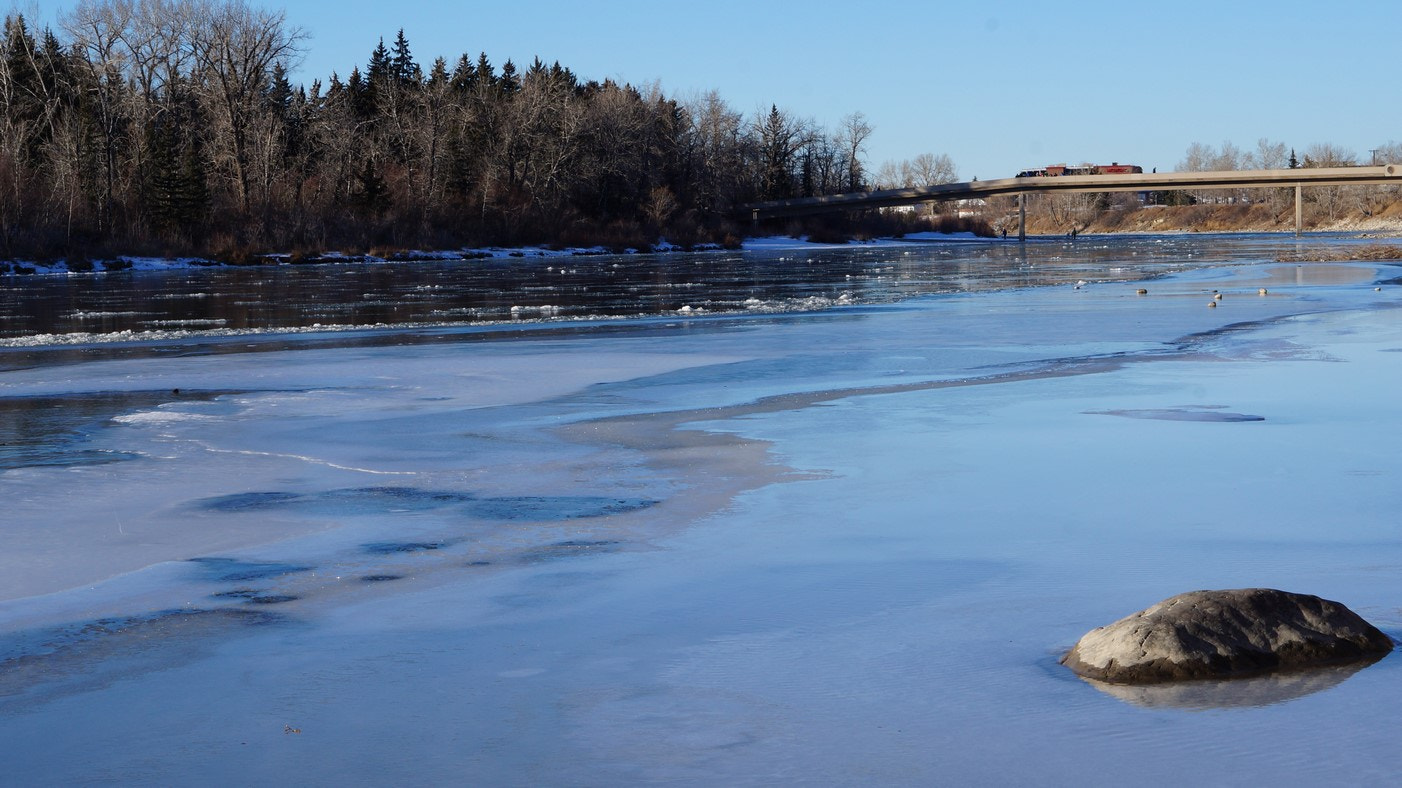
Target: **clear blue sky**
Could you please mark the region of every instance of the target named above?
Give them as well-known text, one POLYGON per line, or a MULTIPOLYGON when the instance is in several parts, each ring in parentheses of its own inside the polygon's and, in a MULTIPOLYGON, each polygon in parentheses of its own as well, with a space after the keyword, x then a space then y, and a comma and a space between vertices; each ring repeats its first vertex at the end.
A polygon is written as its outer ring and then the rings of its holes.
MULTIPOLYGON (((583 79, 611 78, 636 84, 657 81, 673 97, 714 89, 747 117, 773 104, 832 129, 848 113, 861 110, 875 130, 866 151, 870 167, 928 152, 949 154, 964 179, 1004 177, 1029 166, 1060 162, 1128 162, 1166 170, 1178 165, 1190 143, 1233 143, 1249 151, 1262 136, 1302 150, 1314 142, 1331 142, 1367 159, 1368 149, 1402 138, 1402 102, 1397 83, 1396 38, 1402 30, 1402 2, 1188 1, 1166 2, 916 2, 912 0, 711 0, 683 3, 666 0, 541 0, 452 3, 388 2, 384 0, 290 0, 260 4, 285 8, 289 22, 309 34, 306 58, 298 74, 305 83, 364 64, 380 36, 390 43, 402 27, 419 62, 484 51, 497 66, 509 58, 524 68, 535 56, 570 67, 583 79)), ((71 9, 67 0, 43 3, 71 9)))

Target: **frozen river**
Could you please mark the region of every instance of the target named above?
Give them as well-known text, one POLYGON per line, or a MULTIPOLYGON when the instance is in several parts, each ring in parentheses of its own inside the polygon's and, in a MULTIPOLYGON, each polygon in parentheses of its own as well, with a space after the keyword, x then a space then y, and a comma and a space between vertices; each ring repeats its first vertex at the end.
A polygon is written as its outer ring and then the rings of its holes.
POLYGON ((1147 692, 1103 692, 1055 663, 1083 632, 1187 589, 1272 586, 1341 600, 1395 638, 1402 635, 1402 457, 1396 450, 1402 342, 1396 267, 1379 263, 1277 264, 1277 256, 1357 239, 1242 236, 990 243, 969 241, 709 254, 174 271, 0 279, 0 757, 15 784, 962 784, 1349 784, 1397 779, 1398 658, 1361 669, 1147 692))

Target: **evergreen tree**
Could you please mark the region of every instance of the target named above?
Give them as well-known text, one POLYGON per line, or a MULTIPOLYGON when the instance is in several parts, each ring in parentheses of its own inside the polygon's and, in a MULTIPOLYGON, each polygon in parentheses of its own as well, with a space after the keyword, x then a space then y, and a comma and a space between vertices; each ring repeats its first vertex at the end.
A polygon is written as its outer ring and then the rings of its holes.
POLYGON ((794 189, 793 176, 794 157, 808 140, 801 125, 777 109, 777 105, 771 105, 771 111, 758 128, 760 151, 760 193, 762 199, 781 199, 793 196, 794 189))
POLYGON ((382 85, 391 77, 393 70, 389 53, 385 46, 383 38, 381 38, 372 53, 367 67, 366 76, 367 81, 376 86, 382 85))
POLYGON ((345 88, 353 115, 360 121, 372 120, 377 116, 378 106, 376 85, 373 81, 362 77, 359 67, 354 67, 346 83, 345 88))
POLYGON ((398 32, 393 48, 393 52, 390 62, 390 72, 392 80, 398 88, 410 88, 419 86, 422 81, 422 72, 420 68, 414 61, 402 27, 398 32))
POLYGON ((354 196, 354 201, 357 206, 370 213, 376 215, 380 214, 387 207, 389 200, 388 188, 384 180, 379 174, 372 159, 367 157, 360 173, 357 177, 358 190, 354 196))
POLYGON ((426 85, 431 88, 437 89, 451 84, 451 78, 448 72, 444 58, 440 57, 435 59, 429 73, 426 85))
POLYGON ((35 40, 30 33, 23 15, 6 16, 4 21, 3 54, 5 78, 0 96, 4 103, 3 128, 7 149, 20 152, 29 164, 37 163, 41 147, 46 137, 46 94, 44 82, 39 69, 39 51, 35 40))
POLYGON ((581 90, 577 77, 570 69, 562 67, 558 60, 552 64, 550 71, 551 76, 557 83, 566 86, 574 93, 579 94, 581 90))
POLYGON ((480 52, 476 68, 476 77, 479 84, 490 86, 496 86, 498 78, 495 73, 495 69, 490 62, 485 52, 480 52))
POLYGON ((66 80, 68 76, 68 58, 61 43, 51 30, 46 28, 41 49, 40 61, 43 65, 41 74, 46 92, 50 95, 57 95, 62 87, 66 87, 66 80))
POLYGON ((274 66, 268 85, 265 91, 265 98, 269 106, 278 117, 286 118, 291 107, 293 96, 293 89, 287 78, 287 73, 282 63, 278 62, 274 66))
POLYGON ((451 77, 451 85, 454 92, 460 96, 466 96, 472 93, 477 83, 477 70, 472 61, 467 54, 462 54, 458 60, 451 77))
POLYGON ((517 71, 512 61, 509 58, 502 66, 501 73, 498 84, 502 94, 509 98, 519 92, 521 86, 517 71))
POLYGON ((188 236, 202 222, 208 206, 208 192, 204 174, 205 168, 193 145, 182 145, 181 125, 167 115, 155 122, 145 133, 147 172, 143 200, 148 223, 157 231, 172 231, 188 236))

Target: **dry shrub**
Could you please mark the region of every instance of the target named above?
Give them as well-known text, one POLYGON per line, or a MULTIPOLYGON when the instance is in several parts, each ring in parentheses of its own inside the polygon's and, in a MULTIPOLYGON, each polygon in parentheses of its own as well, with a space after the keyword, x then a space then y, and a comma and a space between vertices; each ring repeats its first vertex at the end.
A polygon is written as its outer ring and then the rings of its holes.
POLYGON ((1356 261, 1385 261, 1402 260, 1402 246, 1381 244, 1343 249, 1317 249, 1279 256, 1277 262, 1333 262, 1356 261))
POLYGON ((617 220, 602 227, 596 227, 584 222, 576 222, 562 232, 557 245, 564 248, 584 248, 603 247, 617 253, 622 253, 630 249, 646 252, 652 249, 653 239, 649 238, 641 225, 636 222, 623 220, 617 220))

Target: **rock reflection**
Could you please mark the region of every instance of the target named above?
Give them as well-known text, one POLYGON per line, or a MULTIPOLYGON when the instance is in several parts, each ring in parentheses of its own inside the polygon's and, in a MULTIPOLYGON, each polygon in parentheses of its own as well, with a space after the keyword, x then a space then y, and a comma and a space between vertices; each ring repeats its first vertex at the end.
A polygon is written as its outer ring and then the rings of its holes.
POLYGON ((1225 411, 1222 406, 1187 407, 1150 409, 1113 409, 1084 411, 1089 415, 1110 415, 1128 418, 1173 421, 1212 422, 1224 423, 1265 421, 1263 416, 1225 411))
POLYGON ((1345 665, 1330 666, 1308 670, 1272 673, 1254 677, 1217 680, 1173 682, 1144 685, 1114 684, 1081 677, 1083 681, 1110 696, 1138 707, 1196 710, 1261 707, 1281 704, 1333 688, 1383 657, 1378 657, 1345 665))

